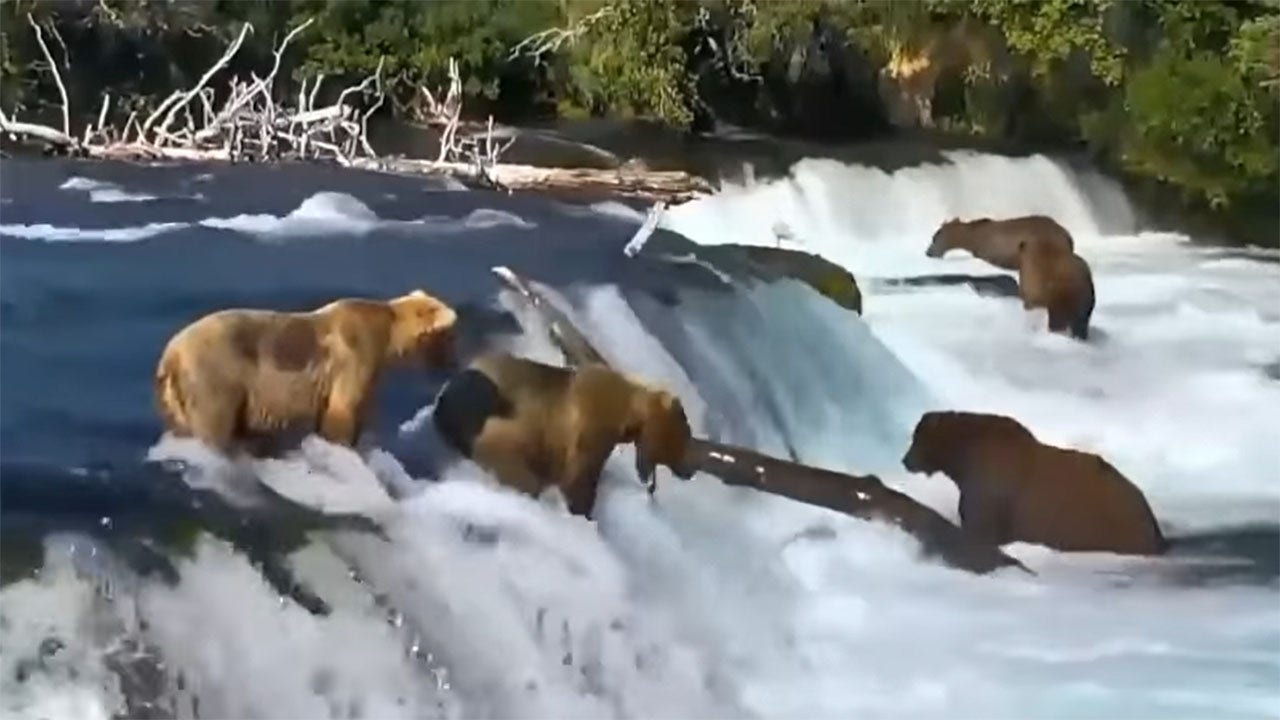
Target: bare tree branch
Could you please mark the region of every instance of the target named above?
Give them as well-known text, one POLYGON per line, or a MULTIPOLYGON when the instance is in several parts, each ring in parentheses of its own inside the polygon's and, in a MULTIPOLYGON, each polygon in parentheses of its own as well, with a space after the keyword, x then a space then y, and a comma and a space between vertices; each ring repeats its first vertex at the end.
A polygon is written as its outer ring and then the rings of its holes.
POLYGON ((44 39, 40 26, 29 13, 26 17, 28 23, 33 29, 38 43, 48 63, 61 97, 62 107, 63 127, 62 132, 64 136, 70 138, 69 102, 67 92, 56 63, 44 39))
MULTIPOLYGON (((220 110, 215 110, 215 91, 209 84, 214 75, 228 64, 252 28, 246 23, 233 43, 190 90, 171 93, 141 123, 138 116, 146 101, 124 103, 130 114, 119 132, 107 125, 113 99, 104 95, 95 125, 86 126, 84 142, 77 142, 68 131, 14 119, 0 112, 0 134, 37 139, 55 147, 85 152, 90 157, 128 160, 155 159, 232 162, 274 160, 284 157, 329 160, 343 166, 385 171, 454 176, 498 189, 524 188, 609 195, 621 194, 667 201, 692 198, 710 189, 704 181, 679 172, 624 173, 614 170, 546 168, 500 163, 500 158, 517 139, 510 129, 497 128, 491 115, 484 126, 460 134, 463 94, 458 62, 450 58, 448 88, 438 95, 422 87, 430 125, 441 127, 440 150, 435 161, 378 157, 368 139, 368 123, 386 103, 385 58, 381 58, 374 72, 359 83, 341 90, 332 106, 315 107, 324 75, 302 81, 295 108, 275 100, 272 90, 287 44, 310 24, 308 20, 287 34, 276 49, 272 70, 262 78, 252 73, 250 81, 229 78, 229 91, 220 110), (179 115, 186 121, 180 129, 172 129, 179 115), (200 98, 200 110, 192 109, 192 100, 200 98)), ((69 128, 69 101, 38 25, 28 17, 63 94, 64 128, 69 128)))
POLYGON ((573 44, 597 22, 613 14, 615 10, 612 5, 607 5, 599 10, 586 16, 563 28, 550 28, 531 35, 513 47, 508 54, 508 60, 514 60, 523 55, 538 61, 545 53, 558 51, 564 44, 573 44))
POLYGON ((237 38, 227 49, 222 56, 199 80, 193 89, 182 95, 175 105, 170 108, 159 130, 159 134, 164 134, 175 117, 179 109, 185 107, 203 88, 216 73, 223 68, 238 51, 246 36, 252 29, 252 25, 245 22, 237 38))

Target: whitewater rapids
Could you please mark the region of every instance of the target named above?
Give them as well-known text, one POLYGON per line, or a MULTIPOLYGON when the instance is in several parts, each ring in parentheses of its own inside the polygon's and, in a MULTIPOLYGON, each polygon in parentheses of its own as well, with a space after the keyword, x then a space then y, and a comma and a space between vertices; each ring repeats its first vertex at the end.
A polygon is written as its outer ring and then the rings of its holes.
MULTIPOLYGON (((1233 558, 1132 559, 1015 545, 1007 549, 1041 574, 976 577, 920 560, 913 540, 899 531, 700 477, 681 483, 662 471, 653 501, 635 478, 630 449, 619 449, 609 463, 594 525, 566 514, 553 498, 534 499, 499 490, 470 463, 453 464, 422 483, 387 449, 358 454, 314 440, 289 460, 230 464, 169 438, 141 451, 196 465, 187 480, 227 488, 247 473, 312 505, 364 512, 383 522, 388 540, 353 531, 323 531, 289 557, 293 570, 333 611, 320 617, 277 595, 243 554, 208 537, 177 562, 176 585, 138 577, 83 534, 50 536, 41 574, 0 589, 0 709, 13 718, 108 718, 130 694, 115 669, 136 644, 158 658, 156 705, 179 717, 690 717, 849 718, 1276 717, 1280 710, 1280 584, 1230 575, 1233 558)), ((1280 286, 1276 254, 1196 248, 1184 236, 1144 233, 1117 187, 1039 156, 1021 159, 959 153, 947 164, 896 171, 804 160, 784 179, 733 189, 669 210, 662 227, 698 243, 776 244, 782 226, 795 244, 852 270, 865 294, 862 320, 791 281, 718 291, 682 287, 674 304, 605 283, 560 283, 553 296, 612 363, 678 390, 699 433, 833 469, 874 473, 955 519, 955 491, 945 479, 909 476, 897 465, 919 413, 936 407, 1001 412, 1017 416, 1044 441, 1100 452, 1143 489, 1169 535, 1180 537, 1280 523, 1280 286), (1015 298, 981 297, 962 287, 901 288, 883 279, 929 273, 992 273, 969 257, 924 258, 932 228, 949 217, 1048 213, 1071 230, 1098 283, 1095 339, 1086 345, 1040 331, 1015 298)), ((507 206, 389 220, 349 193, 323 190, 289 209, 201 217, 167 214, 125 227, 72 228, 42 217, 0 222, 2 242, 164 243, 198 227, 277 248, 317 230, 354 237, 507 233, 513 243, 537 243, 540 220, 507 206)), ((153 192, 84 181, 62 188, 133 208, 153 192)), ((518 353, 558 363, 558 352, 536 330, 502 340, 518 353)), ((609 218, 624 239, 643 216, 619 204, 565 210, 609 218)), ((431 444, 425 407, 398 416, 400 443, 431 444)), ((505 296, 501 305, 535 329, 539 321, 505 296)))

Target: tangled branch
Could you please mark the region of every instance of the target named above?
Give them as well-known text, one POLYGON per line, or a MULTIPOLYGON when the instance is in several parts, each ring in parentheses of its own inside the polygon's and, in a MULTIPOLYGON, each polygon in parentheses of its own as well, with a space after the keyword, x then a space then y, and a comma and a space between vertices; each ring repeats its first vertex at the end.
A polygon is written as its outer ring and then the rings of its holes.
POLYGON ((599 10, 581 18, 569 26, 562 28, 549 28, 529 36, 513 47, 508 55, 508 60, 514 60, 522 56, 530 57, 539 62, 547 52, 556 52, 563 46, 567 44, 571 45, 594 26, 597 22, 614 14, 615 8, 610 4, 599 10))
POLYGON ((189 90, 173 92, 139 122, 136 110, 130 113, 119 134, 108 126, 112 98, 105 94, 95 123, 86 126, 79 141, 71 135, 69 105, 63 81, 38 24, 28 15, 28 20, 48 61, 50 70, 62 96, 63 131, 0 115, 0 130, 11 136, 26 136, 72 152, 82 152, 92 157, 134 158, 225 159, 232 161, 254 161, 275 159, 286 156, 302 159, 329 158, 347 166, 357 154, 375 155, 367 137, 368 119, 382 106, 385 94, 381 76, 384 64, 380 62, 375 73, 354 86, 343 90, 334 105, 317 109, 314 105, 323 76, 317 77, 309 93, 299 93, 297 107, 289 108, 274 101, 274 86, 286 49, 314 20, 310 18, 292 29, 275 48, 273 65, 268 75, 247 82, 233 77, 221 108, 215 110, 217 93, 209 83, 232 61, 253 29, 247 22, 226 50, 189 90), (373 96, 359 121, 355 122, 353 101, 373 96))

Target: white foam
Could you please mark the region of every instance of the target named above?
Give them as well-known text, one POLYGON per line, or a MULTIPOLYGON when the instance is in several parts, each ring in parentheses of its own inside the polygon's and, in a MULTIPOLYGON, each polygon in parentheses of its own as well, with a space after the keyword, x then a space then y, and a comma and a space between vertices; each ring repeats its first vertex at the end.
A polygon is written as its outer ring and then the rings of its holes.
POLYGON ((514 227, 525 230, 537 228, 536 224, 510 212, 488 208, 479 208, 469 213, 462 221, 463 227, 470 230, 479 229, 485 229, 497 227, 514 227))
POLYGON ((489 208, 477 208, 461 218, 447 216, 427 215, 405 226, 416 226, 431 234, 445 234, 505 227, 510 227, 524 230, 535 229, 538 225, 510 212, 489 208))
MULTIPOLYGON (((537 228, 537 224, 508 211, 491 208, 478 208, 459 218, 444 216, 427 216, 411 221, 384 220, 357 198, 348 194, 325 191, 309 196, 296 208, 283 216, 270 214, 244 214, 228 217, 208 217, 196 222, 197 226, 236 232, 267 241, 279 241, 309 237, 362 236, 378 230, 396 230, 409 233, 450 234, 497 228, 532 230, 537 228)), ((166 222, 127 227, 90 229, 39 224, 0 224, 0 234, 24 239, 57 242, 132 242, 191 227, 191 222, 166 222)), ((100 193, 110 190, 93 181, 73 177, 63 188, 84 189, 100 193)))
POLYGON ((171 671, 183 673, 188 695, 198 697, 200 717, 334 717, 393 718, 443 717, 445 708, 437 688, 414 667, 394 631, 370 606, 337 605, 327 617, 316 617, 291 602, 282 602, 251 565, 221 542, 208 540, 199 542, 193 558, 179 563, 182 580, 175 588, 149 584, 140 597, 140 607, 171 671))
POLYGON ((307 236, 364 235, 376 229, 380 223, 379 217, 366 205, 356 198, 348 194, 328 191, 317 193, 307 198, 295 209, 283 217, 269 214, 240 215, 229 218, 206 218, 198 224, 207 227, 230 230, 265 238, 281 239, 307 236))
POLYGON ((591 203, 588 207, 594 213, 622 220, 639 223, 645 219, 645 213, 637 210, 629 206, 617 201, 602 201, 600 202, 591 203))
POLYGON ((391 501, 381 482, 355 450, 330 443, 315 435, 304 437, 299 447, 278 458, 255 459, 244 455, 227 458, 197 440, 164 435, 148 452, 147 461, 175 464, 182 468, 182 480, 194 488, 214 491, 240 507, 262 504, 266 498, 265 489, 299 504, 325 514, 374 514, 386 508, 391 501))
POLYGON ((97 203, 146 202, 160 199, 153 195, 128 191, 117 184, 78 176, 73 176, 58 187, 62 190, 85 192, 89 195, 90 202, 97 203))
POLYGON ((234 231, 266 239, 285 239, 316 236, 365 235, 378 229, 396 229, 413 232, 447 233, 504 227, 526 230, 536 228, 536 224, 510 212, 488 208, 477 208, 461 218, 426 216, 414 221, 384 220, 357 198, 344 193, 320 192, 306 199, 295 209, 283 217, 268 214, 242 215, 229 218, 208 218, 199 222, 203 226, 234 231))
POLYGON ((0 224, 0 234, 29 240, 39 240, 51 242, 135 242, 189 227, 187 222, 162 222, 136 226, 113 228, 93 228, 61 227, 42 223, 36 224, 0 224))
POLYGON ((6 717, 54 720, 108 720, 121 702, 119 683, 103 663, 102 650, 116 639, 119 619, 113 606, 104 601, 93 581, 78 574, 72 557, 73 545, 67 538, 55 536, 45 540, 45 562, 37 577, 14 582, 0 591, 0 670, 0 705, 6 717))
POLYGON ((1112 200, 1104 211, 1097 210, 1080 191, 1071 172, 1043 155, 1015 159, 967 152, 945 152, 946 164, 907 167, 890 173, 864 166, 848 165, 831 160, 805 159, 796 164, 787 178, 745 186, 728 186, 713 196, 669 208, 660 225, 703 244, 730 243, 769 246, 797 247, 818 253, 860 275, 902 275, 947 269, 952 272, 981 271, 983 265, 961 253, 948 254, 945 264, 922 255, 937 227, 948 218, 1005 218, 1038 213, 1055 218, 1079 240, 1134 231, 1133 213, 1114 182, 1091 176, 1088 180, 1101 186, 1099 192, 1112 200), (785 228, 788 239, 780 242, 776 228, 785 228), (907 243, 918 247, 918 252, 904 252, 907 243))

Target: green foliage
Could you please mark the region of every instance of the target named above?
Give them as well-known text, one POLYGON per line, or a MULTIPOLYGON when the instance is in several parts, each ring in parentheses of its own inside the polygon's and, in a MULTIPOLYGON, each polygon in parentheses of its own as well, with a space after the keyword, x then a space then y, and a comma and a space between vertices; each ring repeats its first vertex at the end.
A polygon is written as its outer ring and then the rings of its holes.
MULTIPOLYGON (((467 98, 496 101, 503 90, 502 81, 519 65, 508 61, 508 50, 522 39, 557 20, 557 4, 543 0, 432 0, 428 2, 390 2, 386 0, 306 0, 294 4, 295 22, 308 17, 316 18, 316 25, 308 30, 310 38, 305 61, 295 74, 299 76, 320 72, 347 79, 372 73, 382 57, 393 92, 403 100, 411 98, 421 84, 434 90, 445 85, 449 58, 456 58, 467 98)), ((534 83, 526 83, 523 89, 528 95, 534 83)))
POLYGON ((1125 89, 1124 100, 1129 120, 1122 144, 1123 160, 1128 168, 1203 195, 1214 207, 1226 204, 1231 196, 1248 191, 1252 186, 1275 178, 1277 167, 1274 106, 1269 113, 1262 88, 1250 88, 1246 78, 1223 56, 1201 51, 1187 56, 1167 47, 1147 66, 1135 73, 1125 89))
POLYGON ((272 46, 295 24, 312 17, 315 24, 296 41, 285 61, 294 79, 324 71, 332 88, 370 73, 383 57, 396 109, 409 112, 419 86, 442 87, 450 57, 459 61, 468 109, 516 119, 546 109, 564 116, 599 115, 652 118, 686 129, 715 102, 731 104, 745 122, 773 122, 780 112, 813 112, 789 96, 826 42, 846 43, 867 56, 873 73, 899 53, 933 52, 958 37, 970 47, 930 57, 940 68, 933 101, 935 123, 951 131, 1087 146, 1096 158, 1118 170, 1168 183, 1216 206, 1276 192, 1280 93, 1280 0, 558 0, 10 0, 0 3, 0 103, 8 110, 37 98, 47 103, 53 91, 25 19, 27 13, 61 31, 73 56, 72 105, 91 113, 101 93, 162 96, 195 80, 246 20, 256 28, 230 70, 241 74, 270 62, 272 46), (552 41, 538 57, 511 52, 521 41, 544 30, 552 41))
POLYGON ((572 44, 565 59, 568 68, 566 95, 570 104, 596 114, 653 117, 678 126, 688 126, 693 118, 693 90, 683 46, 698 8, 697 4, 675 0, 619 0, 608 5, 580 3, 577 9, 601 14, 585 28, 581 40, 572 44))
POLYGON ((1028 57, 1035 77, 1046 78, 1054 72, 1055 66, 1065 61, 1075 52, 1086 53, 1096 76, 1108 85, 1120 84, 1123 74, 1124 50, 1112 44, 1104 28, 1106 15, 1114 5, 1114 0, 974 0, 972 7, 976 15, 989 21, 1001 30, 1010 48, 1028 57))

